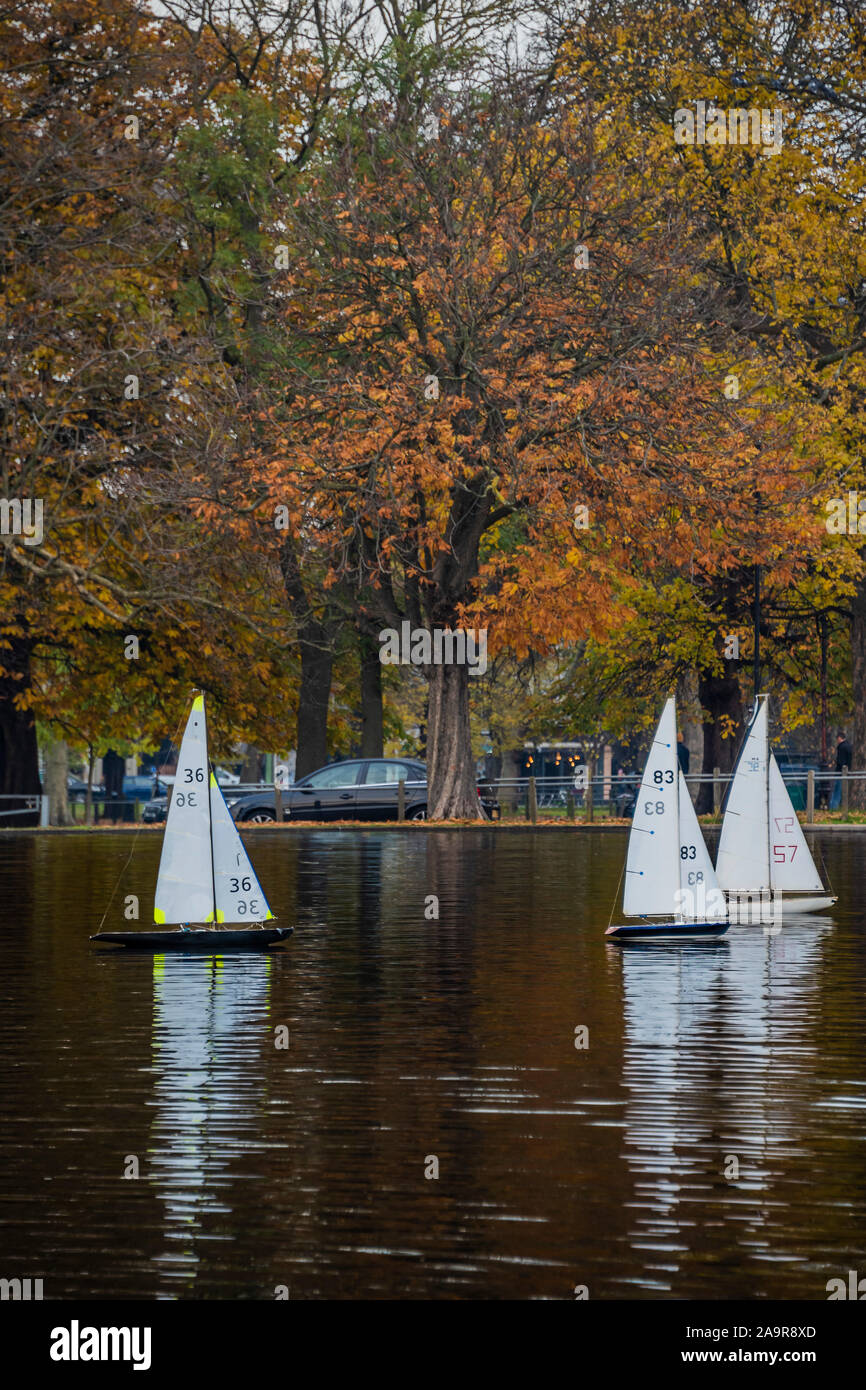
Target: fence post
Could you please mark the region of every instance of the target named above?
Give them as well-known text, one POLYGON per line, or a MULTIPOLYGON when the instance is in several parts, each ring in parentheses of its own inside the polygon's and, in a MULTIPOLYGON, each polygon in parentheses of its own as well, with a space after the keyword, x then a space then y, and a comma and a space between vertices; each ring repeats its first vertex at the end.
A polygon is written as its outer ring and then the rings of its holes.
POLYGON ((847 815, 849 808, 849 786, 848 773, 843 770, 841 774, 841 808, 843 813, 847 815))
POLYGON ((574 792, 572 788, 567 791, 566 800, 566 809, 568 818, 573 822, 575 819, 575 801, 574 792))
POLYGON ((276 821, 279 823, 283 822, 283 808, 281 788, 275 780, 274 785, 274 800, 276 821))
POLYGON ((50 825, 50 799, 48 795, 42 794, 40 802, 40 827, 43 828, 50 825))
POLYGON ((529 779, 528 796, 528 817, 532 824, 537 824, 537 793, 535 775, 531 774, 529 779))
POLYGON ((714 814, 718 815, 721 807, 722 795, 722 787, 720 777, 720 769, 714 766, 713 773, 713 798, 714 814))
POLYGON ((589 763, 587 767, 587 777, 584 808, 585 812, 585 821, 592 824, 594 812, 593 781, 595 771, 595 762, 593 758, 589 763))
POLYGON ((400 778, 398 782, 398 804, 397 817, 399 822, 405 821, 405 778, 400 778))
POLYGON ((815 774, 813 769, 809 769, 807 775, 806 820, 808 824, 814 823, 815 811, 815 774))

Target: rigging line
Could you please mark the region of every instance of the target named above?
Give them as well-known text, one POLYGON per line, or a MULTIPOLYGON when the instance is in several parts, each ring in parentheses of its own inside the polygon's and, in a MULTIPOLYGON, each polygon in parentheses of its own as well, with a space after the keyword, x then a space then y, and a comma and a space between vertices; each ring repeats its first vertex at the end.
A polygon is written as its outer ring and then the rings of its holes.
POLYGON ((617 902, 619 899, 620 888, 625 874, 627 862, 627 855, 623 862, 619 879, 608 922, 608 927, 612 926, 612 921, 617 902))
POLYGON ((210 783, 211 767, 209 752, 207 720, 205 708, 205 691, 201 690, 204 730, 205 762, 207 785, 207 802, 210 850, 214 929, 217 929, 217 903, 215 879, 215 868, 213 834, 213 823, 212 804, 210 783))
POLYGON ((819 840, 818 845, 819 853, 821 860, 822 868, 824 872, 828 891, 832 894, 833 892, 833 887, 830 874, 825 861, 823 851, 819 840))
MULTIPOLYGON (((143 828, 143 820, 139 822, 133 838, 129 854, 125 863, 121 869, 113 888, 102 916, 98 931, 102 930, 119 885, 128 868, 137 845, 138 838, 143 828)), ((176 728, 175 737, 172 741, 172 746, 177 746, 178 738, 183 721, 183 714, 180 719, 176 728)), ((158 780, 158 773, 155 773, 155 780, 158 780)))

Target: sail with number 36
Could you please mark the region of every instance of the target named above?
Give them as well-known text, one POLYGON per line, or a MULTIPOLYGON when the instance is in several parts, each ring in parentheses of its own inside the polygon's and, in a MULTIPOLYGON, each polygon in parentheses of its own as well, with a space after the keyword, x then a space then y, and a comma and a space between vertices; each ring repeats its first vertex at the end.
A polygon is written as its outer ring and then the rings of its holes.
POLYGON ((180 746, 175 780, 166 821, 154 902, 154 925, 182 927, 181 931, 99 933, 91 939, 122 945, 187 950, 191 949, 256 948, 275 944, 292 934, 292 927, 237 931, 217 930, 235 923, 244 927, 272 921, 274 916, 209 764, 204 696, 198 695, 193 703, 180 746), (189 930, 192 923, 205 930, 189 930))

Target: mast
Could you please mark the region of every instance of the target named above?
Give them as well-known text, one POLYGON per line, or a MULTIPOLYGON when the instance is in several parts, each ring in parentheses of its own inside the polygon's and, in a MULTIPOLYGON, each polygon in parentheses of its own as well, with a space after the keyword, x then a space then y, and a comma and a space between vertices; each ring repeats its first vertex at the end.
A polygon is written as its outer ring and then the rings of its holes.
MULTIPOLYGON (((680 858, 681 821, 680 810, 680 766, 676 740, 676 715, 675 713, 674 726, 673 761, 674 765, 674 779, 676 792, 675 803, 675 808, 677 831, 677 871, 680 890, 680 901, 682 905, 682 862, 680 858)), ((685 915, 681 907, 678 915, 684 919, 685 915)))
POLYGON ((754 665, 753 674, 755 698, 757 702, 760 680, 760 614, 761 592, 761 566, 757 563, 754 567, 754 665))
POLYGON ((215 926, 217 922, 217 908, 213 835, 213 821, 209 780, 210 768, 207 721, 205 705, 205 693, 202 689, 202 708, 204 729, 205 761, 205 768, 207 779, 207 807, 209 834, 212 896, 213 903, 212 912, 212 919, 215 926))
MULTIPOLYGON (((765 745, 764 749, 765 775, 766 822, 767 828, 767 855, 768 873, 767 877, 771 898, 773 893, 774 885, 772 850, 772 832, 770 822, 770 751, 769 728, 769 712, 767 708, 767 718, 765 722, 765 745)), ((764 698, 768 705, 769 696, 765 694, 764 698)))

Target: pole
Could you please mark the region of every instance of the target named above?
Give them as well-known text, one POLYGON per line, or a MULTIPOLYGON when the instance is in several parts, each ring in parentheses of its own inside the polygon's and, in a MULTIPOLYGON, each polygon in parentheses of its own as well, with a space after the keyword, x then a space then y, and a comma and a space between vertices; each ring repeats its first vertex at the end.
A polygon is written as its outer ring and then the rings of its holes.
POLYGON ((755 565, 754 570, 754 692, 756 700, 760 687, 760 621, 761 589, 761 565, 755 565))

